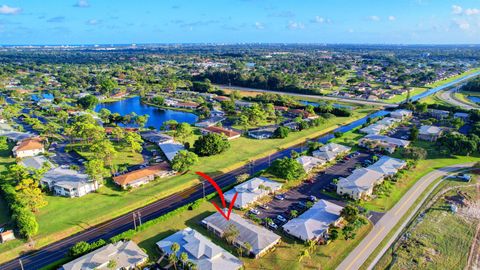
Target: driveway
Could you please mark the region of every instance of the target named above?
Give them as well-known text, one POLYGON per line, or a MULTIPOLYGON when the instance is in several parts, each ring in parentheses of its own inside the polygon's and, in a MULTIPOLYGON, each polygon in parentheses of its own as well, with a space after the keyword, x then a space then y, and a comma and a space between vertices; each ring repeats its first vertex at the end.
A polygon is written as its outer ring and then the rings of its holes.
POLYGON ((459 107, 463 109, 468 110, 478 109, 480 107, 479 106, 460 101, 454 97, 454 94, 457 90, 458 92, 458 87, 447 91, 441 92, 439 95, 440 99, 444 100, 446 102, 459 107))
POLYGON ((73 165, 79 166, 82 170, 84 168, 83 164, 81 160, 84 158, 74 151, 65 152, 65 148, 67 144, 68 143, 58 143, 54 148, 54 150, 55 156, 50 157, 54 162, 60 166, 64 165, 68 166, 73 165))

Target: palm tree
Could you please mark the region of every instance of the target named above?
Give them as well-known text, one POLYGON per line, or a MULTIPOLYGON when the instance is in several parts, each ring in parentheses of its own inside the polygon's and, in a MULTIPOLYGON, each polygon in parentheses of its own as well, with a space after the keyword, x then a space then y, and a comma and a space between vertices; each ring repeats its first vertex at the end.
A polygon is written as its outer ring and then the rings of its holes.
POLYGON ((306 257, 310 257, 310 255, 308 251, 308 249, 304 249, 306 250, 303 250, 300 254, 298 258, 298 262, 300 262, 306 257))
POLYGON ((175 270, 177 269, 176 265, 177 259, 177 257, 175 253, 171 253, 168 257, 168 259, 169 263, 174 265, 175 270))
POLYGON ((180 247, 178 243, 174 242, 171 246, 170 248, 172 252, 169 257, 169 261, 174 264, 174 268, 177 269, 176 264, 178 259, 177 256, 177 252, 179 251, 180 247))
POLYGON ((252 245, 248 242, 244 242, 243 245, 247 252, 247 256, 249 256, 252 251, 252 245))
POLYGON ((182 252, 180 255, 180 260, 182 263, 182 268, 186 269, 185 268, 186 264, 188 260, 188 254, 186 252, 182 252))

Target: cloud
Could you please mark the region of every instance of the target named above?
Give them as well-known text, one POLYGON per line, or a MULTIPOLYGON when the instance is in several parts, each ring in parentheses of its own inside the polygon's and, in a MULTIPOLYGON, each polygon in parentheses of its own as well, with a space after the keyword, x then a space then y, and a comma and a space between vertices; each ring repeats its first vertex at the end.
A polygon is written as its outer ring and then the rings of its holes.
POLYGON ((19 14, 22 10, 21 8, 8 6, 9 5, 4 5, 0 6, 0 14, 5 15, 14 15, 19 14))
POLYGON ((468 21, 461 19, 454 19, 453 21, 454 25, 460 29, 465 31, 470 30, 470 23, 468 21))
POLYGON ((86 23, 88 25, 93 25, 91 26, 96 25, 97 25, 101 23, 101 20, 93 19, 89 19, 91 20, 87 20, 86 23))
POLYGON ((60 23, 65 21, 65 17, 63 16, 56 16, 58 17, 53 17, 46 20, 47 22, 52 23, 60 23))
POLYGON ((375 15, 371 15, 373 16, 369 16, 368 19, 372 21, 380 21, 380 17, 375 15))
POLYGON ((388 15, 388 20, 391 21, 395 21, 396 19, 396 17, 392 15, 390 15, 389 17, 388 15))
POLYGON ((467 8, 469 9, 465 9, 464 13, 469 16, 473 15, 477 15, 480 14, 480 9, 474 8, 467 8))
POLYGON ((78 1, 75 5, 74 3, 74 7, 85 8, 90 7, 90 5, 88 1, 89 0, 78 0, 78 1))
POLYGON ((305 25, 304 24, 300 22, 291 21, 287 24, 287 28, 291 30, 295 30, 304 29, 305 27, 305 25))
POLYGON ((261 30, 265 28, 264 24, 260 22, 255 22, 255 28, 261 30))
POLYGON ((313 23, 323 24, 326 23, 331 23, 331 20, 330 19, 319 16, 315 16, 315 18, 310 21, 313 23))
POLYGON ((452 13, 455 14, 461 14, 463 10, 464 9, 460 6, 456 5, 452 5, 452 13))

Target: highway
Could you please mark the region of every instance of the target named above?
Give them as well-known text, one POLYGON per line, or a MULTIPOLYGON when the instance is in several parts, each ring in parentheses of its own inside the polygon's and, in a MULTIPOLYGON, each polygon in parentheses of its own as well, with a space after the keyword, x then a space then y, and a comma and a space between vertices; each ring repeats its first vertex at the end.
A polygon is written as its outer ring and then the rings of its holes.
MULTIPOLYGON (((446 167, 435 170, 420 178, 407 192, 394 207, 385 214, 374 226, 372 230, 342 262, 337 268, 337 270, 355 270, 360 268, 374 251, 387 236, 389 233, 414 204, 417 199, 421 196, 434 181, 447 175, 452 172, 471 167, 475 163, 466 163, 446 167)), ((368 269, 372 268, 396 238, 397 236, 422 204, 423 203, 419 203, 407 219, 397 230, 395 235, 391 237, 385 245, 380 253, 370 265, 368 269)), ((431 189, 427 192, 430 192, 434 189, 431 189)), ((425 200, 426 196, 422 199, 425 200)))
POLYGON ((472 105, 465 102, 463 102, 459 100, 454 97, 454 93, 458 91, 459 87, 457 87, 440 93, 439 96, 440 99, 444 100, 444 101, 453 105, 459 107, 463 109, 469 110, 478 109, 480 108, 478 105, 472 105))

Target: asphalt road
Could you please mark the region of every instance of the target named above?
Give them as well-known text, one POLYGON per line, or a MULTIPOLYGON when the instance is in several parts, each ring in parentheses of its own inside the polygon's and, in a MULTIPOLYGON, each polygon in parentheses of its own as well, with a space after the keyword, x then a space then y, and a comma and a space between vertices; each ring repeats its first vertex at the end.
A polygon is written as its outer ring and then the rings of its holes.
MULTIPOLYGON (((374 226, 372 230, 342 262, 337 268, 337 270, 350 270, 359 269, 373 252, 387 236, 390 232, 413 205, 416 200, 424 193, 431 183, 432 183, 437 179, 441 178, 454 171, 467 168, 473 166, 474 163, 453 165, 435 170, 424 176, 415 183, 392 209, 387 212, 374 226)), ((384 253, 395 239, 395 234, 384 247, 380 254, 384 253)), ((401 231, 408 221, 408 220, 397 229, 396 236, 401 231)), ((379 254, 376 259, 369 268, 373 267, 381 256, 379 254)), ((411 215, 415 213, 421 205, 421 203, 416 206, 411 215)))
POLYGON ((270 93, 284 95, 288 95, 301 97, 308 98, 314 98, 323 100, 340 101, 359 104, 366 105, 382 106, 388 108, 394 108, 398 107, 398 104, 391 104, 383 102, 377 101, 371 101, 351 98, 327 96, 313 95, 295 93, 287 92, 289 93, 283 92, 270 90, 250 88, 236 86, 218 85, 214 85, 221 89, 232 90, 239 90, 255 92, 266 93, 270 93))
POLYGON ((453 89, 446 91, 440 93, 439 97, 446 102, 464 109, 468 110, 479 109, 480 107, 478 106, 473 106, 469 104, 458 100, 453 96, 454 94, 458 89, 459 88, 453 88, 453 89))

